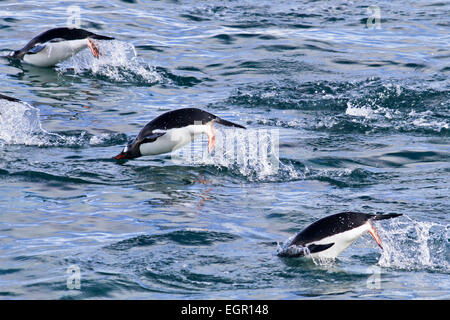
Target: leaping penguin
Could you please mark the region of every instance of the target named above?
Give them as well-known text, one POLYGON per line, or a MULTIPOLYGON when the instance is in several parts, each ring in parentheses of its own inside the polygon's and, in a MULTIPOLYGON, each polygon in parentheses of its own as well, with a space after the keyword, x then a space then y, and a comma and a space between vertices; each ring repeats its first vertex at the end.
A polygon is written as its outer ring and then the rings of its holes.
POLYGON ((370 221, 388 219, 400 216, 403 214, 388 214, 378 215, 355 212, 344 212, 332 215, 321 219, 313 223, 296 235, 294 239, 285 245, 278 252, 278 256, 293 257, 309 256, 313 258, 335 258, 361 236, 366 232, 370 233, 380 247, 382 249, 382 241, 373 225, 370 221))
POLYGON ((114 38, 93 33, 82 29, 62 27, 48 30, 40 34, 27 43, 23 48, 12 52, 8 57, 20 59, 29 64, 41 67, 50 67, 69 58, 88 46, 94 57, 99 57, 99 50, 94 40, 114 40, 114 38))
POLYGON ((215 133, 213 124, 216 123, 226 126, 246 129, 244 126, 225 120, 210 113, 196 108, 183 108, 164 113, 148 123, 140 132, 136 138, 128 143, 120 154, 114 157, 114 159, 131 159, 143 156, 167 153, 177 149, 193 141, 198 134, 205 133, 208 137, 208 151, 211 151, 215 145, 215 133))

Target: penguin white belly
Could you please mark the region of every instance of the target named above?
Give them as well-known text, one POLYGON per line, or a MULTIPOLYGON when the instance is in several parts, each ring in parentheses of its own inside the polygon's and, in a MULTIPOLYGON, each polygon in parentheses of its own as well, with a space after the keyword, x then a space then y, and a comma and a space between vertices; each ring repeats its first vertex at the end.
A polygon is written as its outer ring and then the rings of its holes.
POLYGON ((343 251, 347 248, 361 236, 370 229, 370 224, 366 223, 353 229, 324 238, 319 241, 312 242, 315 244, 327 244, 334 243, 334 245, 327 249, 323 251, 311 254, 310 257, 315 258, 335 258, 343 251))
POLYGON ((37 66, 44 67, 48 67, 53 66, 69 58, 83 49, 87 46, 87 39, 79 39, 81 40, 60 41, 62 42, 47 43, 43 49, 37 53, 33 54, 25 54, 23 58, 24 62, 37 66))
POLYGON ((198 135, 206 130, 206 125, 189 125, 189 126, 181 128, 172 129, 168 130, 165 134, 157 138, 154 142, 146 143, 141 144, 139 148, 142 155, 154 155, 172 152, 174 150, 178 149, 191 142, 195 139, 198 135))

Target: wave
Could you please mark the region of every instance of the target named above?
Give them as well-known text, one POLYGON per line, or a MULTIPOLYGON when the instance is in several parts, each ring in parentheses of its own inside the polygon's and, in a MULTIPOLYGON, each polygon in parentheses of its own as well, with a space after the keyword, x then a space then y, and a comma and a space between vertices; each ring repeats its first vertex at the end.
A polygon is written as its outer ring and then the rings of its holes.
POLYGON ((305 178, 309 180, 315 180, 328 183, 333 186, 340 188, 352 188, 365 187, 371 184, 377 183, 377 181, 379 174, 370 171, 362 168, 345 168, 343 169, 336 169, 332 170, 328 169, 320 170, 308 170, 307 174, 305 178))
POLYGON ((303 112, 298 119, 272 119, 275 125, 289 128, 300 128, 309 130, 348 133, 401 132, 413 132, 437 135, 448 135, 450 131, 450 124, 447 114, 447 103, 450 96, 448 91, 434 88, 425 88, 416 84, 386 82, 378 78, 370 78, 364 81, 350 82, 318 81, 301 83, 294 80, 282 81, 273 81, 249 85, 236 90, 226 99, 225 104, 248 108, 258 108, 274 110, 298 110, 303 112))
POLYGON ((7 171, 2 169, 0 172, 0 176, 9 177, 7 178, 15 177, 28 182, 32 182, 51 183, 55 184, 55 183, 76 185, 81 184, 81 185, 88 184, 99 184, 96 182, 83 179, 79 178, 52 174, 39 171, 28 170, 12 172, 7 171))
MULTIPOLYGON (((413 108, 410 112, 406 111, 394 110, 389 108, 376 106, 374 107, 364 106, 354 106, 349 101, 345 114, 353 117, 360 118, 360 120, 353 118, 353 123, 363 124, 366 120, 373 121, 377 121, 377 124, 369 126, 375 129, 385 128, 389 129, 393 128, 399 131, 428 131, 440 133, 448 133, 450 128, 450 122, 446 119, 437 119, 434 111, 428 110, 421 112, 416 112, 413 108)), ((332 122, 324 125, 330 129, 337 124, 332 122)))
POLYGON ((123 251, 138 247, 143 247, 155 245, 160 242, 166 242, 170 241, 179 245, 188 246, 205 246, 212 245, 217 242, 224 242, 233 241, 239 237, 228 233, 198 229, 194 229, 190 228, 190 229, 172 231, 167 233, 154 235, 141 235, 120 241, 107 246, 106 249, 123 251))

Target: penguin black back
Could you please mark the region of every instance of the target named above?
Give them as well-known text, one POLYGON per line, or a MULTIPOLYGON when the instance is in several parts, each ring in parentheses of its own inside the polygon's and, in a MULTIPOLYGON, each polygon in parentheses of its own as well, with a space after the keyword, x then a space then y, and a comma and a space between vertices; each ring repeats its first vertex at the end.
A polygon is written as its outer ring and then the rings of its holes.
POLYGON ((12 102, 20 102, 22 101, 16 98, 11 97, 1 94, 0 95, 0 99, 2 99, 12 102))
POLYGON ((167 112, 157 117, 151 121, 142 129, 137 138, 137 140, 145 138, 147 136, 157 129, 162 130, 168 130, 176 128, 186 127, 190 125, 199 124, 203 125, 213 120, 220 124, 228 126, 232 126, 246 129, 243 126, 227 121, 216 116, 210 113, 200 109, 196 108, 183 108, 167 112))

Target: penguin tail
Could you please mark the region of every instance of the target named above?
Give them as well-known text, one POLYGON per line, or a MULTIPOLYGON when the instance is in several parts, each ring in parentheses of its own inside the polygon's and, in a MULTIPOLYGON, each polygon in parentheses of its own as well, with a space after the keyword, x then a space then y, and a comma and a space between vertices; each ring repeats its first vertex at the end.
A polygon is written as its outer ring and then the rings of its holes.
POLYGON ((94 34, 90 36, 90 38, 98 40, 115 40, 115 38, 114 37, 110 37, 96 34, 94 34))
POLYGON ((2 99, 13 102, 20 102, 22 101, 16 98, 11 97, 1 94, 0 95, 0 99, 2 99))
POLYGON ((381 220, 394 218, 400 216, 402 216, 402 214, 391 213, 389 214, 385 214, 373 215, 371 216, 371 220, 381 220))
POLYGON ((226 126, 231 127, 235 127, 243 129, 245 129, 247 128, 243 126, 229 121, 227 120, 222 119, 222 118, 217 117, 213 120, 217 123, 226 126))

